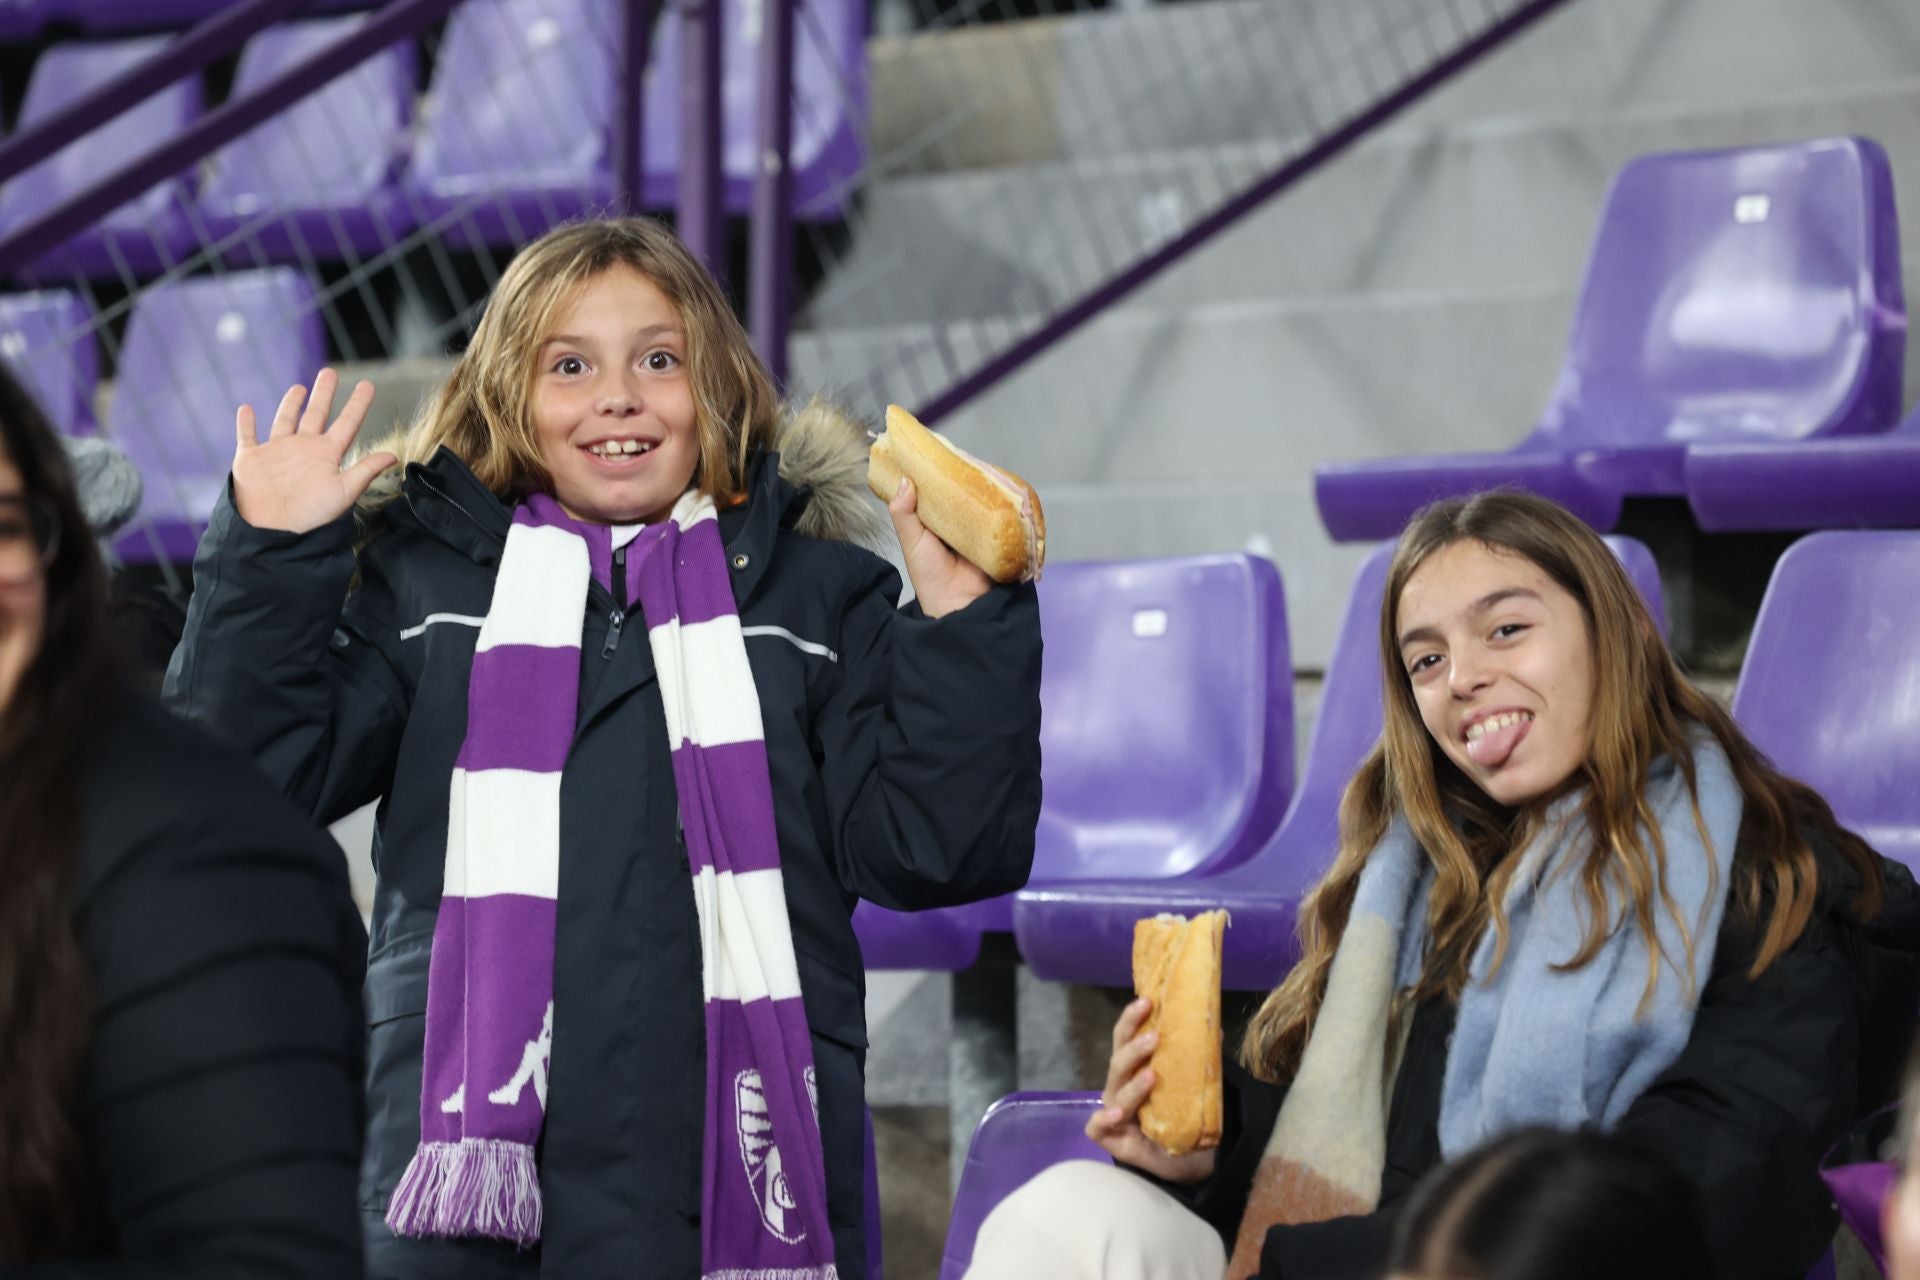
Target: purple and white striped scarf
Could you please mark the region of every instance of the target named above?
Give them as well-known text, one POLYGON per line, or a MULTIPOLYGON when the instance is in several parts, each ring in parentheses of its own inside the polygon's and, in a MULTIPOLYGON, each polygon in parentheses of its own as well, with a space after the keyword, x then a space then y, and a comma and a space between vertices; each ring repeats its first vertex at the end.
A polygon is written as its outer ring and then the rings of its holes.
MULTIPOLYGON (((452 777, 445 882, 430 962, 419 1147, 391 1199, 387 1223, 403 1236, 497 1237, 530 1246, 540 1238, 542 1207, 535 1148, 544 1119, 554 1000, 553 970, 562 773, 576 724, 581 622, 590 580, 611 578, 611 531, 574 521, 549 497, 537 494, 516 510, 470 676, 468 728, 452 777)), ((643 530, 627 555, 627 584, 645 619, 665 710, 703 951, 707 1078, 702 1203, 702 1272, 710 1280, 833 1280, 835 1274, 811 1049, 784 895, 761 716, 711 498, 689 490, 668 521, 643 530)))

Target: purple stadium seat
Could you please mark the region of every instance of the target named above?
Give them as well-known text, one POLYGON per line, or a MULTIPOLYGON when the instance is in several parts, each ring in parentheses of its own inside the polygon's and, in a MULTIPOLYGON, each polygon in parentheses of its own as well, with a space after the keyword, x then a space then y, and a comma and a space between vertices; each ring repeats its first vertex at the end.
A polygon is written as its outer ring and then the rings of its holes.
MULTIPOLYGON (((1284 813, 1293 777, 1292 676, 1281 581, 1271 561, 1239 554, 1051 566, 1039 589, 1047 657, 1041 680, 1044 791, 1031 883, 1065 883, 1088 878, 1166 879, 1233 864, 1261 845, 1284 813)), ((977 957, 980 932, 1013 928, 1011 897, 949 910, 901 914, 862 904, 854 919, 869 968, 959 969, 977 957)))
POLYGON ((233 449, 232 422, 238 404, 252 404, 264 430, 287 387, 309 381, 324 361, 325 345, 315 297, 305 277, 287 267, 191 279, 152 287, 134 306, 122 350, 106 432, 140 466, 147 494, 138 519, 118 544, 122 556, 131 561, 190 560, 202 529, 228 474, 233 449))
MULTIPOLYGON (((45 0, 44 8, 50 17, 73 22, 92 32, 151 31, 190 26, 236 4, 239 0, 45 0)), ((310 0, 306 13, 375 8, 383 0, 310 0)))
MULTIPOLYGON (((955 1198, 939 1280, 961 1280, 971 1261, 980 1226, 999 1202, 1047 1167, 1070 1160, 1083 1159, 1112 1162, 1107 1153, 1084 1135, 1084 1126, 1099 1104, 1099 1093, 1034 1093, 1015 1093, 999 1100, 988 1110, 975 1131, 955 1198)), ((1834 1280, 1836 1272, 1831 1252, 1810 1271, 1806 1280, 1834 1280)))
POLYGON ((1838 819, 1885 855, 1920 871, 1920 739, 1920 651, 1905 623, 1920 611, 1920 532, 1827 532, 1797 541, 1779 560, 1756 621, 1733 702, 1733 712, 1751 738, 1781 770, 1813 786, 1829 801, 1838 819))
POLYGON ((1884 434, 1767 445, 1739 444, 1702 445, 1689 450, 1686 461, 1687 498, 1700 528, 1713 532, 1920 527, 1920 410, 1896 427, 1884 434))
POLYGON ((1511 483, 1560 500, 1602 530, 1612 527, 1627 496, 1681 496, 1686 490, 1683 459, 1689 446, 1723 442, 1766 444, 1884 431, 1898 418, 1905 329, 1892 184, 1885 152, 1866 139, 1840 138, 1793 145, 1641 157, 1622 169, 1607 196, 1559 380, 1540 424, 1510 453, 1398 458, 1327 465, 1317 471, 1316 490, 1323 523, 1339 541, 1392 537, 1415 509, 1437 498, 1511 483))
POLYGON ((1051 1165, 1073 1159, 1111 1160, 1104 1151, 1084 1135, 1084 1126, 1098 1104, 1098 1093, 1017 1093, 1001 1099, 988 1110, 975 1131, 958 1188, 943 1255, 940 1280, 958 1280, 966 1272, 981 1222, 1008 1194, 1051 1165))
POLYGON ((609 205, 614 193, 610 159, 620 14, 612 0, 470 0, 452 13, 444 33, 411 167, 404 180, 421 222, 442 223, 449 244, 521 244, 560 222, 609 205))
MULTIPOLYGON (((794 210, 799 217, 836 217, 850 199, 847 183, 864 165, 859 129, 867 114, 866 0, 800 0, 795 17, 794 109, 790 161, 794 185, 794 210)), ((723 54, 724 204, 729 213, 744 214, 750 209, 752 180, 758 165, 757 115, 759 91, 758 57, 764 0, 723 0, 726 43, 723 54)), ((653 68, 644 114, 644 203, 653 208, 671 207, 677 195, 680 145, 680 20, 678 8, 664 9, 654 36, 653 68)))
MULTIPOLYGON (((167 88, 71 144, 0 189, 0 231, 11 231, 142 155, 198 117, 203 106, 199 79, 190 77, 167 88)), ((65 282, 74 272, 92 279, 155 274, 183 261, 196 244, 185 210, 188 193, 184 175, 161 182, 31 264, 19 274, 27 280, 65 282)), ((161 36, 97 44, 61 44, 41 52, 29 81, 18 127, 23 130, 53 114, 84 93, 136 66, 166 42, 161 36)))
MULTIPOLYGON (((407 186, 423 221, 444 222, 453 243, 520 244, 559 221, 616 204, 614 107, 621 17, 613 0, 471 0, 450 19, 407 186)), ((804 0, 797 16, 792 164, 796 211, 803 216, 833 217, 847 202, 846 182, 863 164, 858 127, 866 112, 866 5, 859 0, 804 0)), ((763 0, 726 0, 723 100, 725 207, 735 214, 748 210, 756 156, 757 57, 763 0)), ((642 206, 659 210, 673 205, 678 189, 680 131, 679 10, 663 5, 653 34, 644 103, 642 206)))
POLYGON ((56 428, 70 434, 89 434, 95 425, 93 402, 98 380, 97 357, 91 313, 79 296, 61 289, 0 297, 0 356, 24 381, 56 428))
MULTIPOLYGON (((217 153, 200 195, 201 216, 209 236, 219 241, 244 231, 244 238, 227 249, 227 260, 245 266, 267 262, 332 261, 348 255, 372 256, 403 239, 415 224, 397 185, 397 171, 406 141, 417 82, 417 55, 410 42, 386 50, 217 153)), ((292 24, 265 31, 248 43, 238 63, 233 95, 251 92, 353 31, 365 18, 354 15, 292 24)))
MULTIPOLYGON (((1048 980, 1130 987, 1132 940, 1136 920, 1167 910, 1185 914, 1225 906, 1232 920, 1224 938, 1223 985, 1230 990, 1264 991, 1275 985, 1294 957, 1294 907, 1329 865, 1337 844, 1339 802, 1349 780, 1380 735, 1383 713, 1378 621, 1392 549, 1389 543, 1371 553, 1358 572, 1326 676, 1303 778, 1292 805, 1271 841, 1244 861, 1217 872, 1167 880, 1114 879, 1031 886, 1015 895, 1014 930, 1022 956, 1037 975, 1048 980)), ((1663 597, 1652 555, 1631 538, 1607 539, 1664 628, 1663 597)))

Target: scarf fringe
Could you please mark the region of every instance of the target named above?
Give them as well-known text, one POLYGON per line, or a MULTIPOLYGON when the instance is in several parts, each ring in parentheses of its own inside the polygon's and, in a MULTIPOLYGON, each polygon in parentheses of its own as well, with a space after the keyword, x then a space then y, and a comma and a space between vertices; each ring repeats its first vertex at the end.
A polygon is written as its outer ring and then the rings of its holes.
POLYGON ((758 1269, 726 1269, 704 1272, 701 1280, 837 1280, 838 1273, 834 1264, 829 1263, 818 1267, 758 1269))
POLYGON ((468 1138, 455 1143, 439 1142, 421 1143, 391 1197, 385 1221, 397 1235, 416 1237, 483 1237, 504 1239, 526 1248, 540 1241, 542 1204, 534 1149, 527 1144, 496 1139, 468 1138))

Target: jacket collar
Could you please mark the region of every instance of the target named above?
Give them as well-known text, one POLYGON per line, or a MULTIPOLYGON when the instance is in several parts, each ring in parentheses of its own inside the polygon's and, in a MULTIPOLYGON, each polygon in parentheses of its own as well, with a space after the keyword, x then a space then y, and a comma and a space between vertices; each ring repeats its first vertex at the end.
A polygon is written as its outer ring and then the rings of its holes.
MULTIPOLYGON (((399 499, 389 505, 384 517, 390 525, 414 529, 443 541, 483 566, 498 564, 512 519, 512 509, 486 487, 457 455, 443 446, 425 463, 410 464, 402 483, 399 499)), ((806 508, 809 490, 798 488, 780 475, 778 453, 762 450, 751 460, 745 500, 719 513, 718 520, 738 603, 744 603, 757 587, 772 558, 780 529, 791 526, 806 508)))

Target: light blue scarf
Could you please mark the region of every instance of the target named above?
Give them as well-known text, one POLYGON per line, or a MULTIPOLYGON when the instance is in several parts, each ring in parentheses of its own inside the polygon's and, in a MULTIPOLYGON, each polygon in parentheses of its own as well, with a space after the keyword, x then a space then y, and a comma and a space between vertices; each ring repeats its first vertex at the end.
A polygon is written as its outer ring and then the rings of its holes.
MULTIPOLYGON (((1532 1125, 1609 1128, 1684 1049, 1711 968, 1728 892, 1744 800, 1722 748, 1703 732, 1692 745, 1699 809, 1709 841, 1703 845, 1684 775, 1670 758, 1651 768, 1646 797, 1666 849, 1665 887, 1675 910, 1657 901, 1654 914, 1663 972, 1647 1001, 1650 956, 1643 933, 1631 919, 1611 934, 1591 961, 1575 970, 1555 969, 1576 955, 1587 928, 1587 896, 1576 874, 1592 843, 1578 812, 1584 793, 1555 803, 1534 843, 1525 850, 1506 893, 1509 947, 1495 970, 1496 935, 1490 926, 1476 947, 1447 1058, 1439 1121, 1441 1151, 1450 1159, 1510 1130, 1532 1125), (1693 941, 1690 956, 1675 911, 1693 941)), ((1325 997, 1255 1177, 1229 1274, 1244 1274, 1272 1225, 1368 1212, 1377 1205, 1390 1097, 1394 995, 1419 982, 1432 866, 1402 817, 1395 819, 1368 858, 1330 973, 1325 997)), ((1609 921, 1624 910, 1617 886, 1608 885, 1609 921)))

